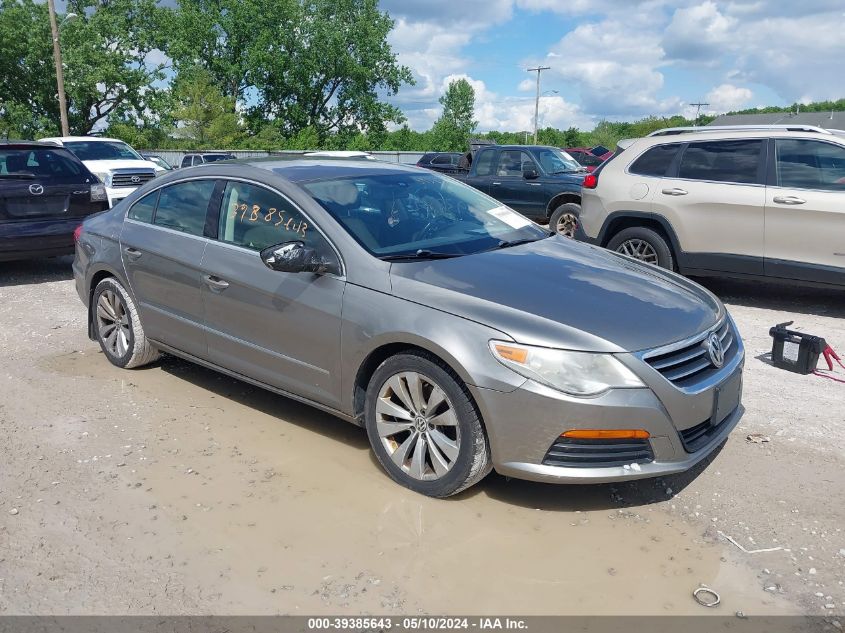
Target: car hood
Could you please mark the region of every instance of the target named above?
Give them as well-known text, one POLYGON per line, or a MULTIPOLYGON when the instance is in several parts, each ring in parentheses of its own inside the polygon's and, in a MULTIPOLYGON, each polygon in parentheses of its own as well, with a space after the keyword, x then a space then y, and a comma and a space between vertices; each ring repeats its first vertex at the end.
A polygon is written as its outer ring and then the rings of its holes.
POLYGON ((398 297, 430 306, 496 328, 521 343, 585 351, 608 352, 629 352, 658 347, 691 337, 713 326, 722 318, 724 307, 715 297, 702 287, 676 274, 598 248, 555 236, 534 243, 451 259, 394 263, 390 269, 392 292, 398 297))
POLYGON ((147 170, 152 169, 156 171, 164 171, 149 161, 128 159, 126 160, 85 160, 83 162, 90 171, 96 173, 110 172, 119 169, 140 169, 147 170))

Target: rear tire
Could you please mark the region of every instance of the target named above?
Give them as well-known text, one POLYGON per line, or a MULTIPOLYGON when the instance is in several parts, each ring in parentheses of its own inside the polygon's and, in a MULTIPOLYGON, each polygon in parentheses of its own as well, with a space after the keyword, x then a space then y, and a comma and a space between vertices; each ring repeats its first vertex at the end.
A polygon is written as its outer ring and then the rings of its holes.
POLYGON ((465 387, 456 374, 437 358, 423 352, 407 352, 388 358, 376 369, 367 388, 365 411, 365 424, 370 442, 376 457, 389 476, 398 483, 418 493, 439 498, 453 495, 473 485, 485 477, 492 468, 489 446, 478 412, 465 387))
POLYGON ((606 248, 645 262, 670 270, 674 270, 674 258, 671 248, 663 236, 652 229, 644 227, 631 227, 618 232, 609 242, 606 248))
POLYGON ((109 277, 100 281, 95 288, 91 306, 91 314, 95 335, 103 352, 110 362, 116 366, 128 369, 142 366, 159 359, 160 352, 151 345, 145 336, 134 301, 122 285, 114 278, 109 277))
POLYGON ((576 203, 566 203, 557 207, 552 214, 549 221, 549 228, 558 234, 570 238, 574 238, 579 216, 580 216, 581 206, 576 203))

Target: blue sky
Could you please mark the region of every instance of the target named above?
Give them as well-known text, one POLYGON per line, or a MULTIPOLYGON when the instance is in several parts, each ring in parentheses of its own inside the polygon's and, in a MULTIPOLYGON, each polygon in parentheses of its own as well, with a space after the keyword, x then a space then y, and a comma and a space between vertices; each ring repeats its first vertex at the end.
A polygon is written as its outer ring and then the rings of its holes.
POLYGON ((404 88, 392 101, 402 109, 414 129, 427 129, 441 111, 437 100, 452 78, 466 77, 476 89, 479 129, 521 130, 533 127, 534 76, 524 69, 539 64, 552 67, 542 75, 541 125, 591 127, 601 118, 634 119, 649 115, 691 114, 696 110, 688 104, 698 101, 710 102, 704 111, 718 113, 734 109, 845 97, 845 2, 841 0, 687 0, 634 2, 623 0, 380 0, 380 4, 397 22, 389 39, 401 62, 412 69, 418 84, 404 88))

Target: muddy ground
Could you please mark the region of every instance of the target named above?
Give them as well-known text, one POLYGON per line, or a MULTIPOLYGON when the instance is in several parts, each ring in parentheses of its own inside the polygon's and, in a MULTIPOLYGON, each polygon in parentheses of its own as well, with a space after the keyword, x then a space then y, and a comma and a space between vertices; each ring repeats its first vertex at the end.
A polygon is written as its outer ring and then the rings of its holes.
POLYGON ((0 266, 0 614, 417 614, 673 614, 718 613, 843 615, 845 603, 845 384, 783 372, 768 365, 769 326, 789 319, 845 352, 845 293, 726 282, 705 282, 728 303, 747 344, 745 417, 722 450, 706 464, 682 476, 611 486, 549 486, 505 479, 495 474, 456 498, 441 501, 420 497, 392 483, 379 469, 362 430, 320 412, 171 357, 140 371, 114 369, 85 334, 85 314, 72 285, 69 258, 0 266), (722 605, 707 611, 690 596, 702 582, 721 593, 722 605))

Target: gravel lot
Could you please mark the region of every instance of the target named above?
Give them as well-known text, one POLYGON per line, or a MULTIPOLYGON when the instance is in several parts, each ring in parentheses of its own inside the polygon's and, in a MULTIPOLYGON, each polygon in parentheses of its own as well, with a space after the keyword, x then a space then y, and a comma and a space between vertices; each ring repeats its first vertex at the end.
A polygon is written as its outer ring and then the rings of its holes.
POLYGON ((171 357, 143 370, 123 371, 112 367, 85 334, 85 312, 73 289, 68 258, 8 264, 0 266, 0 354, 4 384, 0 404, 0 614, 352 614, 365 613, 675 614, 716 613, 844 615, 845 607, 845 384, 776 370, 767 361, 770 325, 792 319, 800 329, 825 336, 834 348, 845 352, 845 293, 732 282, 705 282, 729 305, 747 345, 745 418, 724 447, 710 462, 682 476, 614 486, 547 486, 492 477, 450 501, 429 500, 394 485, 379 470, 361 430, 307 407, 171 357), (721 592, 722 605, 710 611, 693 602, 691 593, 701 582, 721 592))

